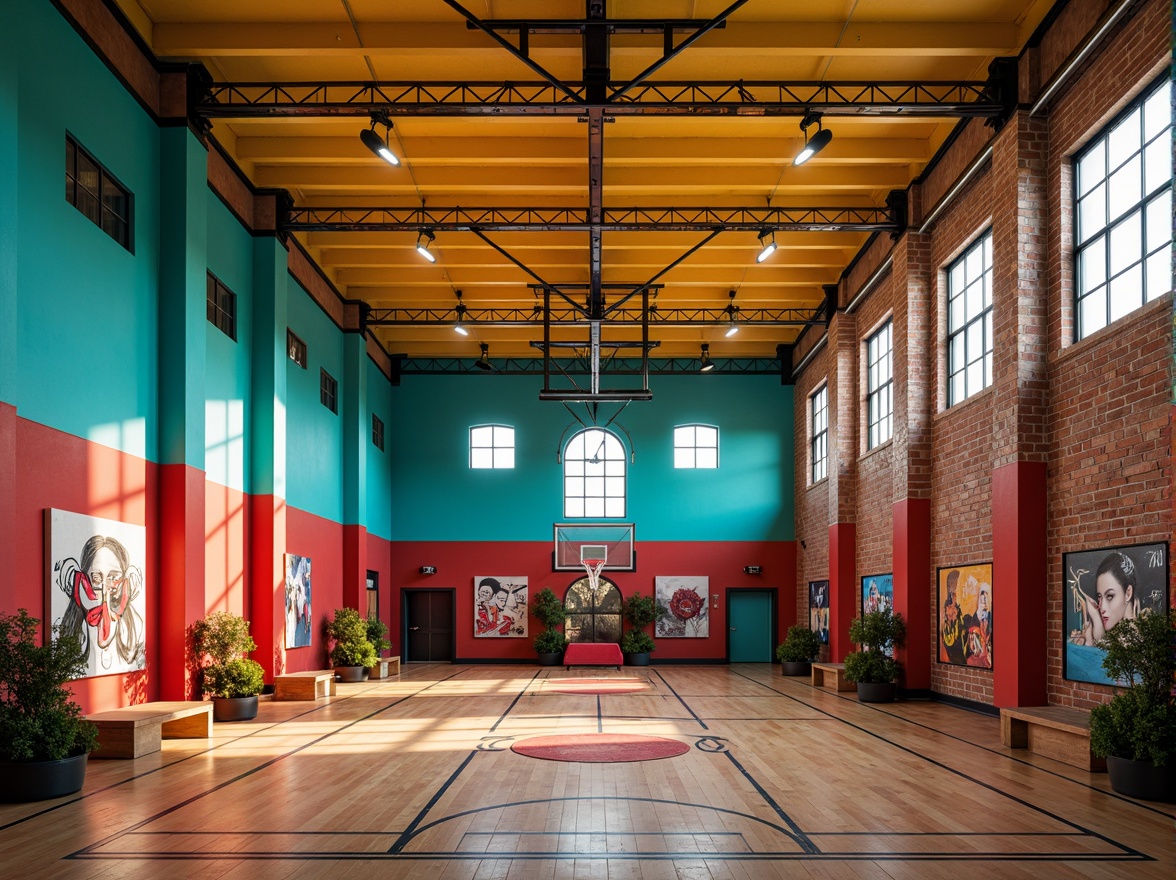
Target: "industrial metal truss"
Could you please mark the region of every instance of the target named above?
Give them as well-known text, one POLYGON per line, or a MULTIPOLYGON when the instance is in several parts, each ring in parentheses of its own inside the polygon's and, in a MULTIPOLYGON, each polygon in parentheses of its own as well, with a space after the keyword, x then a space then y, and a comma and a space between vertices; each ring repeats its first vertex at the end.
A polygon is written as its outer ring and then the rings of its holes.
POLYGON ((474 231, 588 231, 594 228, 604 231, 759 231, 767 227, 777 231, 896 231, 900 226, 888 207, 761 207, 602 208, 600 221, 593 222, 591 208, 487 208, 431 207, 409 208, 377 207, 308 207, 291 209, 280 225, 285 232, 358 231, 474 231))
MULTIPOLYGON (((455 324, 459 316, 456 309, 371 308, 364 321, 366 327, 391 326, 443 326, 455 324)), ((544 326, 542 307, 537 306, 532 309, 518 308, 484 309, 463 308, 461 319, 466 327, 492 327, 544 326)), ((769 309, 739 308, 738 321, 741 326, 790 326, 825 325, 822 306, 815 310, 797 309, 769 309)), ((649 307, 648 326, 672 326, 727 325, 731 319, 729 308, 660 309, 654 304, 649 307)), ((585 326, 588 322, 581 308, 551 308, 548 321, 555 326, 585 326)), ((638 308, 620 309, 608 311, 607 326, 642 327, 642 310, 638 308)), ((602 347, 609 348, 609 343, 601 342, 602 347)))
POLYGON ((667 81, 606 84, 604 101, 590 100, 589 89, 600 86, 581 81, 569 82, 246 82, 207 83, 193 108, 197 116, 209 118, 306 117, 367 117, 376 111, 393 116, 495 115, 580 115, 590 108, 602 109, 605 115, 671 115, 802 116, 813 111, 828 116, 884 116, 896 114, 956 118, 981 117, 998 118, 1006 111, 999 79, 984 81, 824 82, 746 81, 667 81))
MULTIPOLYGON (((395 357, 399 375, 474 374, 485 375, 487 371, 477 366, 477 358, 429 358, 395 357)), ((777 375, 781 372, 781 360, 770 358, 712 358, 714 374, 777 375)), ((517 375, 544 375, 544 363, 542 358, 492 358, 492 372, 517 375)), ((658 374, 697 374, 701 366, 698 358, 651 358, 648 362, 648 372, 658 374)), ((640 358, 615 358, 609 360, 608 373, 618 375, 642 375, 642 363, 640 358)), ((564 370, 566 374, 590 375, 590 366, 580 358, 569 358, 564 370)))

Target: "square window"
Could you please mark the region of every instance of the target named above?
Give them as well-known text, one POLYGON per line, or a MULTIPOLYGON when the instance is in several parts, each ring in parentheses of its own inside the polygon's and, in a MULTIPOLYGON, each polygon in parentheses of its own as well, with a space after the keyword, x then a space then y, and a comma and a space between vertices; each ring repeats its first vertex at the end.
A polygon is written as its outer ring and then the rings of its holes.
POLYGON ((513 427, 502 425, 482 425, 470 427, 470 468, 475 469, 513 469, 515 462, 515 433, 513 427))
POLYGON ((207 306, 206 312, 208 321, 215 326, 231 339, 236 341, 236 295, 209 271, 206 280, 207 306))
POLYGON ((320 397, 321 403, 333 413, 337 413, 337 381, 324 370, 320 370, 320 397))
POLYGON ((718 467, 718 452, 719 432, 717 427, 693 424, 676 426, 673 433, 674 449, 674 468, 679 469, 713 469, 718 467))
POLYGON ((287 334, 287 351, 289 359, 294 362, 303 369, 307 369, 308 359, 308 353, 306 343, 288 329, 287 334))
POLYGON ((372 442, 381 452, 384 451, 384 424, 382 420, 373 413, 372 416, 372 442))
POLYGON ((131 219, 132 196, 111 174, 71 138, 67 134, 65 161, 66 199, 108 235, 125 248, 131 251, 131 219))

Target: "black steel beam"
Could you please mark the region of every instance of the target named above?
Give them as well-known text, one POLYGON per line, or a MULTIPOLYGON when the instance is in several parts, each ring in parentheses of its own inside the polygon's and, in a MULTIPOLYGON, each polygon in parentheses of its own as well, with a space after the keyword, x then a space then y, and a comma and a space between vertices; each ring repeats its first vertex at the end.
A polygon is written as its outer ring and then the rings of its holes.
POLYGON ((600 106, 606 116, 635 115, 774 115, 801 116, 814 111, 828 117, 897 114, 952 118, 999 117, 1005 110, 999 82, 954 81, 894 82, 804 82, 736 81, 657 81, 628 88, 628 83, 605 83, 601 100, 590 101, 591 84, 583 82, 413 82, 409 81, 231 82, 210 84, 193 109, 203 118, 300 117, 367 117, 378 111, 394 116, 465 115, 583 115, 588 106, 600 106))
MULTIPOLYGON (((513 231, 591 231, 594 225, 590 208, 483 208, 437 207, 414 208, 333 206, 291 209, 281 225, 284 232, 345 231, 401 231, 418 233, 423 230, 492 232, 513 231)), ((765 227, 778 231, 839 231, 866 232, 898 230, 889 207, 741 207, 723 208, 701 207, 602 207, 599 226, 602 231, 759 231, 765 227)))
MULTIPOLYGON (((661 34, 667 29, 675 32, 694 31, 708 24, 708 19, 641 19, 635 18, 613 19, 586 18, 582 19, 482 19, 480 28, 467 21, 467 29, 487 29, 506 32, 521 32, 554 34, 561 33, 582 33, 590 26, 604 26, 611 34, 661 34)), ((725 28, 725 22, 720 22, 715 28, 725 28)))
MULTIPOLYGON (((441 326, 453 324, 457 318, 456 309, 402 308, 371 308, 366 321, 366 327, 395 326, 441 326)), ((739 322, 741 326, 804 326, 810 324, 825 326, 822 308, 812 309, 781 308, 777 309, 739 308, 739 322)), ((498 327, 543 326, 543 308, 467 309, 462 313, 465 325, 480 327, 498 327)), ((648 317, 648 326, 726 325, 731 318, 726 308, 686 308, 664 309, 650 307, 648 317)), ((550 325, 587 327, 588 321, 581 308, 550 308, 550 325)), ((608 327, 642 327, 642 308, 612 310, 603 324, 608 327)))
MULTIPOLYGON (((413 358, 402 356, 396 360, 401 375, 408 374, 423 375, 461 373, 485 376, 488 372, 476 366, 477 358, 413 358)), ((781 367, 779 359, 768 358, 713 358, 714 374, 779 375, 781 367)), ((539 358, 490 358, 493 373, 523 375, 543 375, 543 360, 539 358)), ((697 358, 649 358, 649 372, 657 374, 686 374, 699 372, 700 363, 697 358)), ((614 358, 608 362, 607 375, 642 375, 641 358, 614 358)), ((567 375, 587 375, 590 369, 578 359, 561 360, 561 372, 567 375)))

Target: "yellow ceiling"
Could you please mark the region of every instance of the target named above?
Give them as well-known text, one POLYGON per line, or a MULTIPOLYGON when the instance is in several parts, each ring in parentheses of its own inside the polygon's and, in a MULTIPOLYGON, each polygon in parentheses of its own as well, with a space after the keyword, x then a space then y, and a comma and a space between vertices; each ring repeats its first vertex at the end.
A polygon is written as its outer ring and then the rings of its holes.
MULTIPOLYGON (((575 116, 395 116, 391 144, 403 161, 396 169, 377 160, 359 141, 366 117, 214 119, 212 134, 256 186, 287 189, 298 207, 585 207, 589 204, 587 124, 575 116)), ((602 201, 605 207, 884 207, 888 192, 903 189, 922 172, 958 120, 948 116, 833 116, 822 121, 835 135, 829 146, 803 167, 790 164, 804 142, 798 116, 637 115, 616 117, 604 124, 602 201)), ((540 76, 442 0, 200 0, 116 0, 158 58, 201 61, 216 82, 402 81, 536 82, 540 76)), ((750 0, 732 13, 724 28, 712 30, 663 66, 648 81, 983 81, 993 58, 1018 54, 1051 5, 1050 0, 810 0, 804 3, 750 0)), ((438 232, 431 266, 417 255, 413 232, 298 232, 298 238, 344 295, 381 308, 453 308, 459 289, 469 310, 534 307, 533 278, 470 231, 438 232)), ((865 232, 780 232, 777 253, 760 265, 755 231, 725 231, 659 278, 658 310, 726 307, 732 290, 741 309, 814 309, 868 236, 865 232)), ((491 357, 534 357, 538 328, 477 326, 465 340, 443 325, 374 327, 385 349, 418 357, 477 357, 479 341, 489 343, 491 357)), ((704 239, 704 232, 605 231, 601 277, 606 284, 644 284, 704 239)), ((587 284, 590 278, 588 232, 532 231, 486 233, 494 242, 550 284, 587 284)), ((798 327, 748 326, 731 340, 712 322, 654 329, 655 356, 695 357, 704 341, 715 357, 775 357, 776 345, 794 340, 798 327)), ((466 0, 465 9, 482 20, 583 19, 591 2, 564 0, 466 0)), ((606 5, 609 19, 710 19, 731 5, 729 0, 613 0, 606 5)), ((577 33, 536 33, 529 36, 529 58, 565 82, 583 79, 582 39, 577 33)), ((610 79, 625 82, 662 57, 662 35, 617 33, 610 40, 610 79)), ((636 338, 638 330, 605 329, 605 338, 636 338)), ((561 329, 560 338, 583 338, 584 333, 561 329)))

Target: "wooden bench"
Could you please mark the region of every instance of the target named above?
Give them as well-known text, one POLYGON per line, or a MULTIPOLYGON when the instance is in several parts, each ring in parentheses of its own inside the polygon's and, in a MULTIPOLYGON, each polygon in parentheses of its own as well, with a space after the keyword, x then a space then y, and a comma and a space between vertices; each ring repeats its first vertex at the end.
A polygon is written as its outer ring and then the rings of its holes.
POLYGON ((1031 752, 1092 772, 1106 772, 1106 759, 1095 757, 1090 751, 1089 711, 1059 706, 1041 706, 1039 707, 1000 708, 1002 745, 1012 748, 1026 748, 1031 752))
POLYGON ((386 658, 378 658, 376 666, 372 667, 369 674, 369 679, 383 679, 400 674, 400 657, 388 657, 386 658))
POLYGON ((811 686, 839 692, 856 690, 856 685, 844 678, 844 663, 823 663, 813 662, 811 666, 811 686))
POLYGON ((619 672, 623 659, 623 655, 617 643, 572 643, 567 646, 564 653, 565 670, 569 670, 571 665, 598 665, 615 666, 619 672))
POLYGON ((335 675, 333 670, 319 670, 275 675, 274 680, 275 687, 273 697, 274 701, 313 700, 336 695, 335 675))
POLYGON ((211 738, 213 728, 213 704, 209 702, 151 702, 88 715, 86 719, 97 726, 99 748, 91 756, 97 758, 135 758, 161 751, 161 739, 200 738, 211 738))

